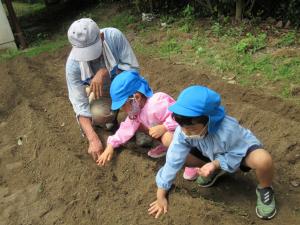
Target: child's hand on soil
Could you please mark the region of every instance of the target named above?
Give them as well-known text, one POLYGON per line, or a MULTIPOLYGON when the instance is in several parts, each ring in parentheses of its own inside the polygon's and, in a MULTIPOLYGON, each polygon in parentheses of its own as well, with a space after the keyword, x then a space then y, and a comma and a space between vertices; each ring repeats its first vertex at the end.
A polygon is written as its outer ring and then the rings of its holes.
POLYGON ((97 161, 97 163, 99 166, 103 166, 109 161, 110 161, 113 155, 114 151, 113 147, 110 145, 108 145, 105 150, 100 156, 97 161))
POLYGON ((90 140, 89 143, 88 153, 92 156, 95 161, 97 161, 103 151, 103 147, 101 142, 98 137, 97 138, 90 140))
POLYGON ((163 198, 157 199, 157 200, 150 204, 150 208, 148 209, 149 215, 154 215, 155 213, 155 218, 157 218, 163 213, 167 213, 168 203, 166 198, 165 197, 163 198))
POLYGON ((160 137, 166 132, 167 132, 167 130, 165 126, 163 125, 156 125, 158 126, 151 127, 149 130, 149 135, 154 138, 156 138, 156 139, 160 137))
POLYGON ((161 215, 159 214, 165 213, 163 214, 167 213, 168 204, 166 196, 167 195, 167 191, 161 188, 158 188, 157 191, 157 200, 150 204, 150 208, 148 209, 149 215, 154 215, 155 213, 155 218, 157 218, 161 215))
POLYGON ((206 163, 205 165, 200 168, 198 168, 198 172, 199 176, 207 177, 211 175, 217 168, 215 163, 211 162, 210 163, 206 163))

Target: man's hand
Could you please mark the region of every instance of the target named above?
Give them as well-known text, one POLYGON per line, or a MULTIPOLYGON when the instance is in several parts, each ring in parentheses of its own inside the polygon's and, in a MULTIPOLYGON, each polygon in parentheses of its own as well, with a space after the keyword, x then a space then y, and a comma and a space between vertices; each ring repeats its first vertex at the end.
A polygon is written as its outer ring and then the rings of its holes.
POLYGON ((160 137, 166 132, 167 132, 167 130, 165 126, 163 125, 156 125, 158 126, 151 127, 149 130, 149 135, 154 138, 156 138, 156 139, 160 137))
POLYGON ((167 193, 167 191, 160 188, 158 188, 157 193, 157 200, 153 202, 150 204, 150 208, 148 210, 149 215, 154 215, 155 213, 155 218, 157 218, 163 213, 167 213, 168 207, 168 202, 166 197, 167 193))
POLYGON ((211 175, 215 170, 219 169, 219 168, 218 164, 219 165, 217 161, 212 161, 214 162, 207 163, 203 166, 200 168, 198 168, 198 172, 199 176, 207 177, 211 175))
POLYGON ((98 71, 92 79, 90 85, 90 92, 93 92, 95 96, 95 99, 99 99, 100 96, 103 96, 103 85, 105 78, 105 77, 109 75, 108 70, 106 68, 102 68, 98 70, 98 71))
POLYGON ((89 141, 89 144, 88 153, 92 156, 95 161, 97 161, 103 151, 103 147, 101 142, 99 138, 97 138, 99 137, 95 138, 89 141))
POLYGON ((109 144, 108 144, 106 148, 99 158, 98 157, 97 163, 99 166, 103 166, 109 161, 112 159, 114 151, 113 147, 109 144))

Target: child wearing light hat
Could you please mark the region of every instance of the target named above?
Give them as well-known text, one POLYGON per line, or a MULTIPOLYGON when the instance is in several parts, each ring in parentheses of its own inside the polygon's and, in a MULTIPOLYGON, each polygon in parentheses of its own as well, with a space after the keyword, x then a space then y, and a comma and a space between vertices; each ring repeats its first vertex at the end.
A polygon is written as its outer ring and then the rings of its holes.
POLYGON ((237 120, 227 115, 223 106, 220 105, 221 101, 220 95, 207 87, 199 86, 191 86, 181 92, 175 104, 168 108, 173 112, 173 118, 179 125, 175 130, 172 142, 168 150, 165 164, 158 172, 156 178, 156 183, 158 187, 157 194, 157 200, 150 204, 149 214, 155 215, 156 219, 162 213, 167 213, 168 203, 166 197, 167 193, 176 177, 177 172, 185 165, 196 168, 199 176, 196 182, 202 187, 209 187, 213 185, 217 178, 226 172, 232 173, 240 169, 245 172, 251 169, 255 170, 258 183, 256 190, 257 198, 256 212, 257 216, 263 219, 270 219, 274 217, 276 213, 274 194, 272 186, 273 172, 273 164, 271 156, 267 151, 263 149, 261 142, 257 139, 251 131, 239 125, 237 120))
POLYGON ((167 94, 160 92, 154 94, 150 88, 148 82, 135 71, 124 71, 117 76, 113 81, 110 88, 110 93, 112 101, 111 109, 114 110, 123 109, 128 115, 125 121, 121 123, 119 128, 114 135, 108 137, 106 148, 97 161, 98 165, 104 166, 108 160, 109 162, 113 155, 114 149, 125 143, 134 136, 138 129, 146 130, 150 136, 156 139, 160 139, 162 144, 152 149, 148 153, 148 155, 153 158, 158 158, 164 156, 171 141, 172 140, 173 132, 178 125, 172 118, 172 112, 167 109, 173 104, 174 104, 175 100, 167 94))

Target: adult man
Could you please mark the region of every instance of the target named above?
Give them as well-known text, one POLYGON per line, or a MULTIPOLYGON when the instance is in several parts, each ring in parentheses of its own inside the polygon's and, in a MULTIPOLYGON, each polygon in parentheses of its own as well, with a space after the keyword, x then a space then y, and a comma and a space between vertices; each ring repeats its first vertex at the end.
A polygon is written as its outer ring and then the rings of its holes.
POLYGON ((72 23, 68 31, 68 37, 69 41, 72 45, 72 49, 68 58, 66 65, 66 77, 69 95, 69 98, 73 106, 78 121, 89 142, 88 153, 92 155, 93 159, 97 160, 103 149, 102 143, 93 128, 92 115, 90 108, 88 96, 86 92, 86 85, 90 85, 90 90, 94 95, 96 100, 103 96, 109 96, 109 91, 110 81, 121 71, 134 69, 139 71, 139 65, 130 45, 125 36, 117 28, 105 28, 100 30, 96 23, 92 20, 88 18, 83 18, 72 23))

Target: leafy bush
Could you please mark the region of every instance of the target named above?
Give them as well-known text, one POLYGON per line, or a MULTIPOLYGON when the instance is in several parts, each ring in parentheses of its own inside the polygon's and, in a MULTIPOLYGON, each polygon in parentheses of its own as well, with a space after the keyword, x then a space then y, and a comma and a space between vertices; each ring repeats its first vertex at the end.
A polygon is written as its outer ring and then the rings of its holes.
MULTIPOLYGON (((193 1, 181 0, 135 0, 127 1, 121 0, 124 2, 130 3, 135 6, 138 12, 150 12, 154 13, 169 12, 179 12, 183 9, 186 10, 188 5, 193 8, 197 16, 207 17, 208 16, 212 16, 215 18, 220 18, 220 16, 234 16, 236 12, 236 0, 197 0, 193 1)), ((251 0, 244 0, 242 9, 243 17, 247 17, 252 19, 261 18, 273 17, 279 20, 283 20, 285 21, 289 20, 296 25, 300 25, 300 0, 272 0, 265 1, 251 0)))
POLYGON ((239 42, 235 47, 236 51, 240 53, 254 53, 259 50, 265 48, 266 46, 267 35, 264 33, 259 34, 258 36, 254 36, 253 34, 249 33, 247 33, 246 38, 243 39, 239 41, 239 42))

